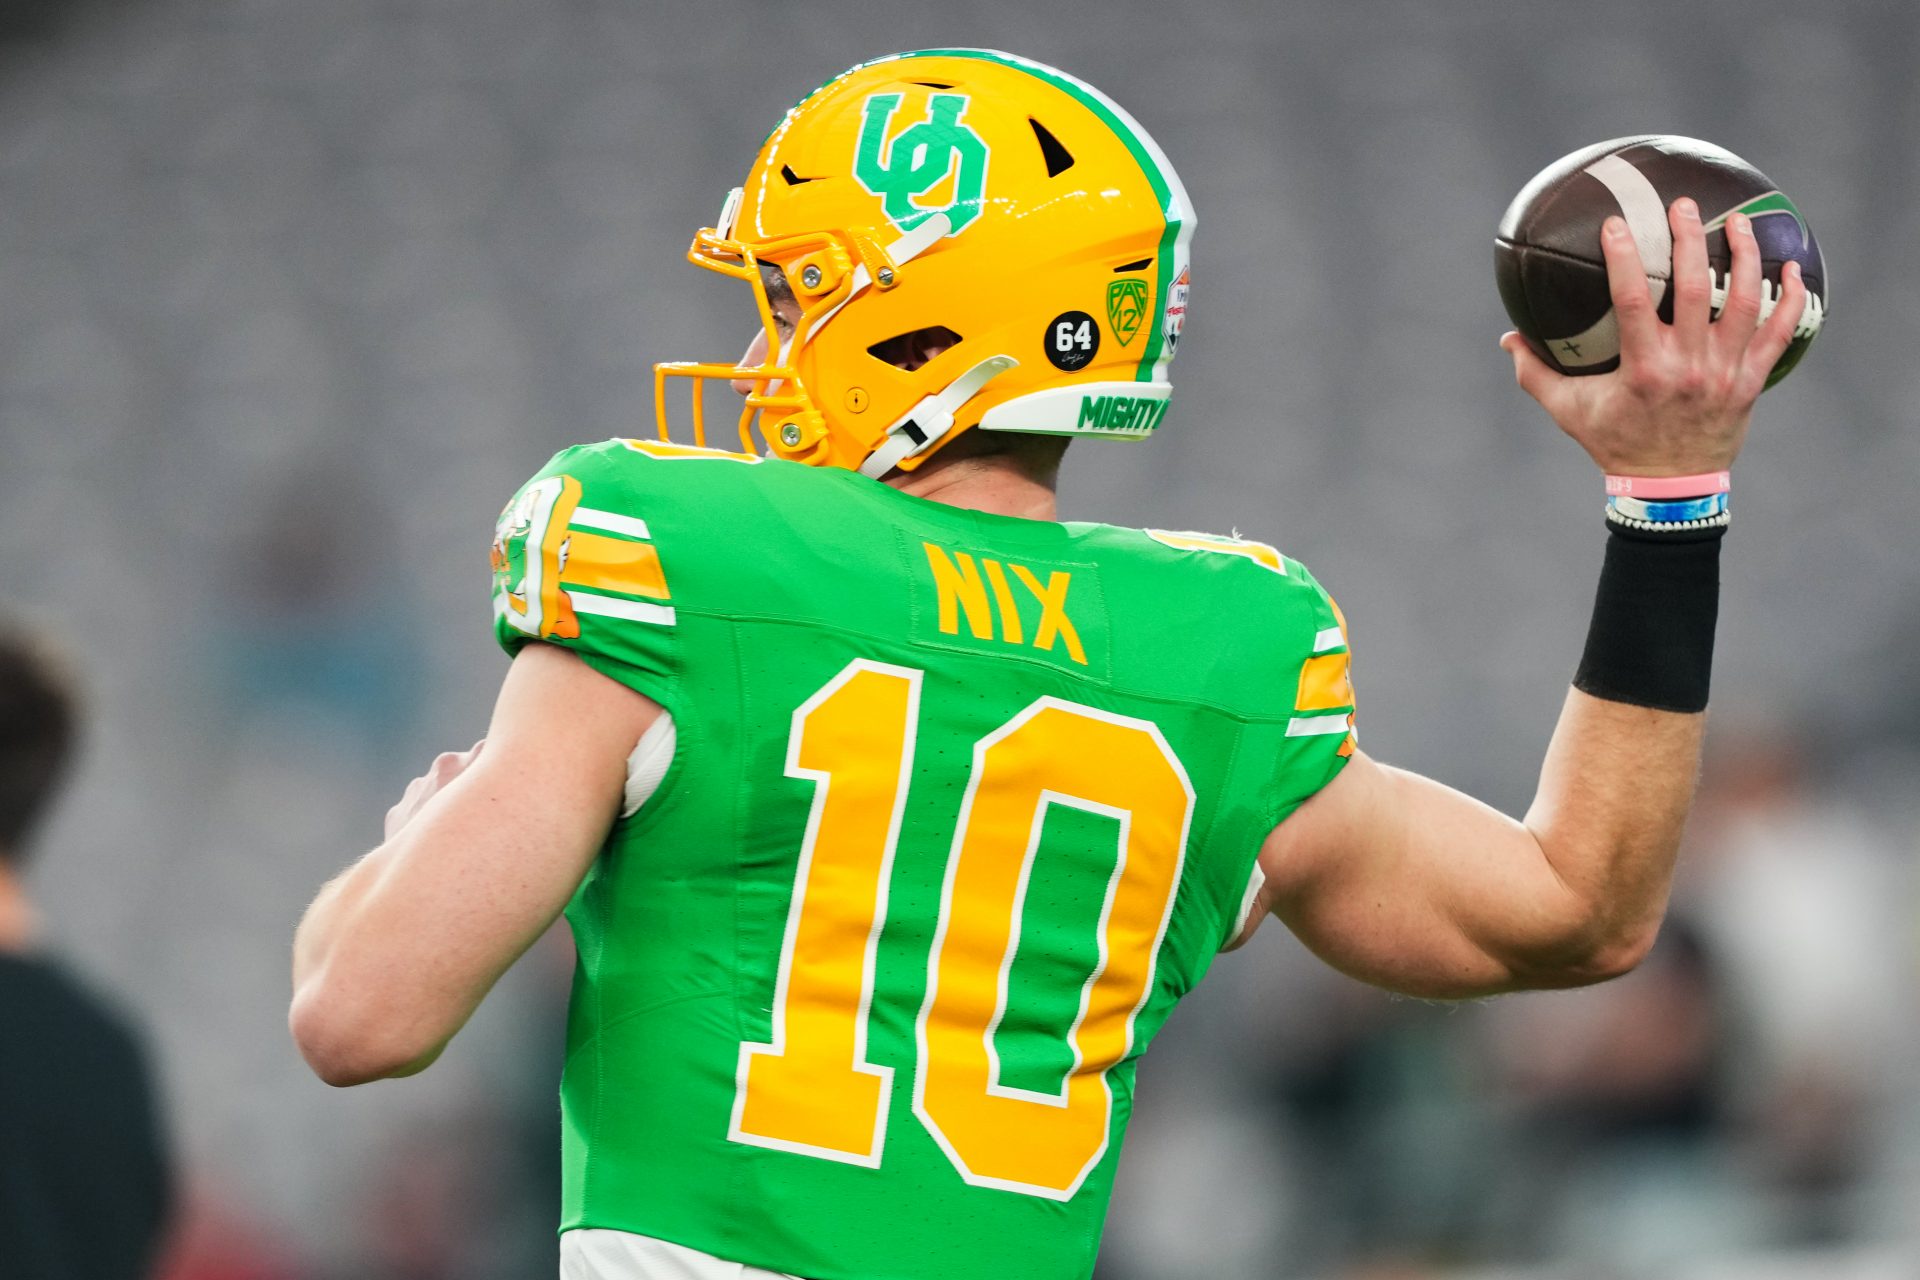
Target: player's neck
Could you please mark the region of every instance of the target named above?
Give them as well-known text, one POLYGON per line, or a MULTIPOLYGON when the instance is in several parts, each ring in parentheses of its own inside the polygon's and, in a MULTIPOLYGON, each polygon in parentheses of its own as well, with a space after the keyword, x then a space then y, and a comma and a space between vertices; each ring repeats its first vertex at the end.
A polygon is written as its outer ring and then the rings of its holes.
POLYGON ((893 475, 884 481, 905 493, 965 509, 1035 520, 1052 521, 1057 520, 1057 495, 1052 473, 1037 477, 1003 454, 949 459, 935 458, 913 472, 893 475))
POLYGON ((24 887, 17 872, 3 860, 0 860, 0 953, 14 953, 27 951, 32 947, 38 932, 38 917, 26 895, 24 887))

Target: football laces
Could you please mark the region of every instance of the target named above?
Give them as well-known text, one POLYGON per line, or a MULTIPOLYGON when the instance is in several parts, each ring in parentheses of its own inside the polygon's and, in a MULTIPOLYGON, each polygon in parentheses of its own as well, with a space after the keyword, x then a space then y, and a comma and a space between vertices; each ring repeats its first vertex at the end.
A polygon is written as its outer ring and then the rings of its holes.
MULTIPOLYGON (((1810 338, 1819 332, 1824 321, 1824 303, 1818 294, 1809 288, 1801 316, 1795 327, 1793 336, 1795 340, 1810 338)), ((1708 271, 1712 283, 1710 307, 1712 317, 1718 319, 1724 308, 1730 292, 1730 273, 1723 274, 1710 265, 1708 271)), ((1784 286, 1777 285, 1763 277, 1760 281, 1761 301, 1759 320, 1762 324, 1770 316, 1784 294, 1784 286)))

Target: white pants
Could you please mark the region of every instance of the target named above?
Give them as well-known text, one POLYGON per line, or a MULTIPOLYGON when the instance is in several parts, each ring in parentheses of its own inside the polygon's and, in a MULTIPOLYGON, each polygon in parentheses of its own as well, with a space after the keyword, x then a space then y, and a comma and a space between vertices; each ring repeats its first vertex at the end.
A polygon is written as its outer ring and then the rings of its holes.
POLYGON ((790 1276, 723 1260, 684 1246, 632 1233, 605 1229, 574 1229, 560 1235, 560 1280, 795 1280, 790 1276))

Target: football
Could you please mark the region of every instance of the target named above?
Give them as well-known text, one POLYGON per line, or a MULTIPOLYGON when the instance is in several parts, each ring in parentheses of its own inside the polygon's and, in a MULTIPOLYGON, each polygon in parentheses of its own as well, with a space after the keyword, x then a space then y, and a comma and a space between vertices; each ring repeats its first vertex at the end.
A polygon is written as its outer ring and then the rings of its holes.
POLYGON ((1618 367, 1619 342, 1600 242, 1600 228, 1607 217, 1620 214, 1631 229, 1663 320, 1672 321, 1671 238, 1666 209, 1679 197, 1691 196, 1701 208, 1713 277, 1713 315, 1718 316, 1726 298, 1731 259, 1724 224, 1736 210, 1749 216, 1763 260, 1762 315, 1769 314, 1779 294, 1782 268, 1788 260, 1799 262, 1809 297, 1791 344, 1777 363, 1766 385, 1777 383, 1797 364, 1825 321, 1828 291, 1822 255, 1803 214, 1764 174, 1730 152, 1698 139, 1667 135, 1642 135, 1607 141, 1569 154, 1541 171, 1521 189, 1500 220, 1496 240, 1496 277, 1501 298, 1515 327, 1538 355, 1565 374, 1601 374, 1618 367))

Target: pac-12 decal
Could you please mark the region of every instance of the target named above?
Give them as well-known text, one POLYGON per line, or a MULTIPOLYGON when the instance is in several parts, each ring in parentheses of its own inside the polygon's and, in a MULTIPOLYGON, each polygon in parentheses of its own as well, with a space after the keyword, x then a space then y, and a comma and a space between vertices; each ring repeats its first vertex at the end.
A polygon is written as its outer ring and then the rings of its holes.
POLYGON ((1129 345, 1142 326, 1149 300, 1150 288, 1148 281, 1137 276, 1113 280, 1107 288, 1107 310, 1110 327, 1123 347, 1129 345))

